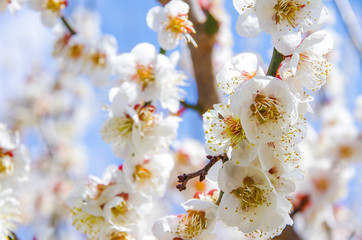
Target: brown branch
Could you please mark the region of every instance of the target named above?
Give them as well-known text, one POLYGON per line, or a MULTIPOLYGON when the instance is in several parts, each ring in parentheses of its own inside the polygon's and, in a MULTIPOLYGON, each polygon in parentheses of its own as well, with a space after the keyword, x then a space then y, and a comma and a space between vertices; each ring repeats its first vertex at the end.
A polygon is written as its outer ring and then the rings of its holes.
POLYGON ((222 154, 224 155, 215 156, 211 156, 209 155, 206 157, 210 160, 208 164, 203 168, 195 172, 187 174, 179 175, 178 178, 178 182, 181 183, 177 185, 176 188, 180 190, 178 191, 182 191, 186 189, 187 182, 192 179, 199 176, 200 177, 199 180, 201 182, 205 179, 208 173, 208 172, 213 165, 220 160, 224 161, 223 162, 227 160, 228 158, 226 154, 222 154))
POLYGON ((280 235, 273 238, 275 240, 301 240, 301 239, 297 234, 292 226, 288 225, 284 228, 284 229, 282 233, 280 235))
MULTIPOLYGON (((209 17, 207 18, 212 18, 212 21, 207 21, 203 23, 198 22, 194 15, 192 13, 192 8, 189 15, 190 22, 193 22, 194 27, 196 31, 192 36, 198 45, 197 49, 189 42, 189 48, 191 53, 192 61, 193 65, 194 77, 197 83, 198 89, 198 101, 197 105, 201 109, 198 111, 201 115, 208 110, 212 108, 214 104, 221 102, 221 98, 217 89, 213 63, 213 51, 218 31, 218 23, 216 19, 208 13, 204 13, 209 17), (211 23, 214 26, 210 26, 211 23)), ((164 5, 170 1, 168 0, 159 0, 160 3, 164 5)), ((186 0, 187 3, 191 6, 190 1, 186 0)))

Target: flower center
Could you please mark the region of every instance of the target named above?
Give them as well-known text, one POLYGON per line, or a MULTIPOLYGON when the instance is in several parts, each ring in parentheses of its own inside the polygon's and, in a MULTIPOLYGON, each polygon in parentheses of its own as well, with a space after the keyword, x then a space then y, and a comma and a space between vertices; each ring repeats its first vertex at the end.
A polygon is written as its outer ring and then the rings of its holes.
POLYGON ((48 0, 46 3, 45 9, 55 12, 58 12, 65 8, 68 4, 67 0, 48 0))
POLYGON ((129 210, 125 201, 122 201, 120 204, 112 208, 111 211, 112 213, 116 218, 121 215, 125 215, 128 211, 129 210))
POLYGON ((351 157, 353 155, 354 151, 352 147, 347 145, 343 145, 341 146, 340 147, 338 153, 340 158, 342 159, 346 159, 351 157))
POLYGON ((177 162, 181 165, 186 165, 190 163, 190 156, 186 153, 181 150, 179 150, 176 154, 176 158, 177 162))
POLYGON ((243 181, 243 186, 238 188, 231 191, 231 195, 232 194, 239 199, 240 199, 240 207, 243 211, 247 211, 250 209, 255 208, 266 203, 267 199, 265 195, 265 191, 264 187, 255 184, 254 180, 250 177, 246 177, 243 181))
POLYGON ((323 193, 325 193, 328 189, 330 185, 329 181, 326 178, 322 177, 321 178, 315 179, 314 178, 313 182, 317 190, 323 193))
POLYGON ((279 0, 275 6, 274 7, 274 8, 276 12, 274 16, 274 20, 276 21, 276 25, 282 23, 280 22, 285 20, 294 28, 298 26, 298 23, 296 23, 296 14, 306 5, 301 5, 292 0, 279 0))
POLYGON ((177 16, 170 16, 167 24, 166 29, 167 30, 175 34, 189 33, 194 32, 194 30, 192 22, 189 21, 188 18, 187 14, 180 14, 177 16))
POLYGON ((138 65, 137 68, 137 72, 134 76, 133 79, 139 82, 142 86, 142 90, 144 90, 147 86, 155 81, 155 78, 153 70, 153 66, 150 64, 146 66, 144 65, 138 65))
POLYGON ((151 178, 152 176, 152 172, 145 168, 143 168, 141 164, 137 164, 139 165, 136 165, 135 170, 132 176, 134 180, 135 181, 143 183, 147 180, 151 178))
POLYGON ((112 119, 111 120, 115 126, 115 130, 117 131, 119 135, 123 136, 127 136, 132 133, 132 132, 134 121, 131 117, 125 116, 127 117, 116 117, 112 119))
POLYGON ((176 232, 179 235, 186 238, 193 238, 199 236, 202 231, 207 228, 207 220, 205 216, 205 212, 202 211, 188 210, 186 215, 181 220, 176 232))
POLYGON ((259 124, 263 124, 269 121, 276 121, 281 117, 282 113, 280 108, 280 104, 277 98, 271 97, 267 97, 263 95, 259 94, 257 94, 254 99, 255 103, 250 106, 251 112, 252 110, 252 115, 256 118, 259 124))
POLYGON ((133 108, 137 111, 140 121, 142 121, 142 127, 145 131, 153 127, 155 122, 154 120, 155 118, 154 114, 156 110, 154 106, 152 105, 142 106, 138 104, 133 108))
POLYGON ((76 60, 80 58, 81 57, 85 46, 81 44, 75 44, 71 46, 70 46, 68 50, 68 55, 69 57, 74 59, 76 60))
POLYGON ((243 140, 247 139, 244 131, 241 125, 240 121, 240 117, 235 117, 231 116, 227 118, 224 118, 223 120, 225 124, 225 130, 221 133, 224 135, 225 135, 231 139, 231 146, 233 147, 243 140))
POLYGON ((12 160, 13 154, 12 152, 3 152, 3 151, 0 147, 0 175, 6 175, 8 176, 13 174, 14 172, 14 164, 12 160))
POLYGON ((105 53, 101 52, 97 52, 99 51, 92 53, 90 55, 91 62, 92 62, 94 66, 97 66, 101 68, 105 68, 106 66, 106 60, 107 58, 105 53))
POLYGON ((116 232, 112 232, 110 235, 110 240, 130 240, 135 239, 129 235, 129 234, 125 232, 121 232, 115 231, 116 232))

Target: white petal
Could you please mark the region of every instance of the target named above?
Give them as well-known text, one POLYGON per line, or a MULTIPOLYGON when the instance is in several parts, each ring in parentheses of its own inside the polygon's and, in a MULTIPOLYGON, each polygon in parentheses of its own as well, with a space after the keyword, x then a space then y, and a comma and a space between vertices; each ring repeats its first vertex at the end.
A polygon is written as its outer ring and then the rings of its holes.
POLYGON ((300 44, 302 39, 301 37, 301 33, 299 32, 295 33, 283 34, 273 34, 272 37, 272 42, 275 48, 282 54, 286 56, 291 55, 299 45, 300 44))
POLYGON ((164 29, 162 29, 158 34, 158 41, 162 48, 166 50, 170 50, 176 48, 179 42, 179 38, 173 34, 171 33, 170 33, 164 29))
POLYGON ((157 6, 152 8, 151 8, 147 14, 146 18, 146 22, 147 24, 152 30, 157 32, 160 31, 162 24, 162 22, 166 20, 167 16, 166 15, 163 7, 157 6))
POLYGON ((261 31, 260 27, 259 26, 259 22, 254 10, 250 9, 252 10, 247 10, 241 14, 238 18, 236 26, 236 30, 239 35, 245 37, 254 37, 259 35, 261 31))

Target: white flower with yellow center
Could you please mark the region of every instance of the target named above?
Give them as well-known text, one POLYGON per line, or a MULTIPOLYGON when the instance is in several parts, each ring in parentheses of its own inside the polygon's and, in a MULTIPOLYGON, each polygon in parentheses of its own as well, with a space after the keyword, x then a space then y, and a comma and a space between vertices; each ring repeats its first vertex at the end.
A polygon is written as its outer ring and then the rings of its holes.
POLYGON ((132 182, 134 187, 139 191, 151 196, 163 196, 166 188, 171 171, 174 165, 174 161, 172 157, 169 153, 154 153, 147 157, 147 158, 140 161, 136 161, 132 163, 128 161, 125 161, 122 168, 124 173, 128 180, 132 182))
POLYGON ((320 31, 312 34, 303 40, 303 41, 295 50, 290 60, 290 65, 291 71, 294 77, 294 82, 298 90, 302 93, 304 87, 313 91, 319 90, 325 83, 327 79, 328 74, 331 70, 331 66, 325 58, 324 55, 331 51, 333 47, 333 39, 331 35, 324 31, 320 31))
POLYGON ((217 206, 215 203, 198 199, 190 199, 181 205, 186 209, 187 213, 176 216, 167 216, 157 220, 154 225, 152 230, 155 237, 159 240, 166 240, 173 239, 182 240, 180 239, 186 240, 191 239, 195 240, 199 240, 214 239, 215 235, 211 233, 214 229, 216 222, 216 212, 217 206))
POLYGON ((254 160, 257 154, 258 147, 247 139, 246 135, 240 120, 240 117, 230 110, 229 104, 214 104, 214 110, 208 110, 203 116, 204 122, 203 120, 206 141, 205 144, 205 152, 210 155, 214 156, 227 153, 232 149, 231 157, 231 161, 239 165, 245 166, 249 164, 250 161, 254 160), (238 156, 238 160, 233 161, 238 156))
POLYGON ((125 103, 129 101, 128 95, 120 89, 116 88, 110 91, 112 105, 111 106, 110 118, 102 125, 101 133, 103 140, 108 143, 112 143, 112 148, 115 155, 128 160, 136 159, 143 156, 147 153, 158 148, 169 146, 176 136, 177 127, 180 120, 177 116, 169 116, 163 119, 161 114, 157 114, 155 106, 149 105, 142 105, 138 104, 131 106, 125 106, 125 103))
POLYGON ((105 35, 100 38, 95 45, 88 50, 84 57, 83 73, 89 76, 92 81, 95 85, 104 85, 109 79, 110 74, 112 74, 114 70, 114 61, 116 56, 117 50, 117 40, 113 36, 109 35, 105 35))
POLYGON ((175 114, 179 109, 180 101, 183 100, 184 92, 179 88, 184 85, 185 76, 176 70, 174 65, 168 57, 157 52, 155 47, 148 43, 140 43, 132 49, 131 53, 125 53, 118 56, 115 64, 117 75, 121 82, 127 82, 135 87, 139 101, 151 102, 155 105, 159 100, 162 108, 166 108, 175 114))
POLYGON ((246 136, 252 143, 263 142, 272 142, 280 139, 283 133, 288 130, 289 125, 294 124, 298 119, 298 104, 297 100, 290 90, 286 83, 274 77, 263 77, 259 76, 245 82, 236 89, 230 104, 230 109, 236 116, 240 116, 240 121, 246 136))
POLYGON ((85 57, 90 43, 80 35, 71 36, 65 35, 59 39, 58 39, 54 47, 53 55, 58 59, 61 67, 66 71, 77 73, 80 73, 83 69, 85 57))
POLYGON ((131 187, 125 179, 123 172, 119 170, 116 166, 110 166, 107 169, 102 179, 92 176, 77 184, 72 192, 66 201, 68 206, 71 208, 73 223, 77 230, 83 233, 87 234, 88 238, 93 239, 100 239, 107 229, 106 228, 110 224, 119 231, 129 231, 131 227, 135 224, 139 216, 138 211, 134 206, 138 206, 140 210, 144 210, 139 206, 148 201, 144 196, 134 193, 131 187))
POLYGON ((41 19, 44 25, 48 27, 53 27, 56 23, 58 19, 61 15, 61 11, 66 8, 68 4, 68 0, 29 0, 29 6, 33 9, 37 11, 41 11, 41 19))
POLYGON ((259 158, 261 165, 263 169, 267 174, 271 182, 276 189, 277 192, 285 194, 290 193, 295 191, 296 186, 294 181, 300 181, 304 179, 303 175, 300 168, 300 164, 301 154, 299 148, 293 144, 283 141, 277 141, 269 143, 261 143, 259 150, 259 158))
POLYGON ((250 37, 256 36, 262 31, 272 35, 272 42, 276 49, 284 55, 288 55, 292 54, 294 49, 298 46, 301 40, 301 34, 307 31, 316 29, 325 23, 327 15, 328 15, 327 10, 321 0, 316 0, 312 1, 306 0, 234 0, 234 6, 240 14, 236 27, 237 31, 241 36, 250 37))
POLYGON ((191 42, 195 46, 197 46, 196 42, 193 39, 189 33, 195 33, 195 28, 194 30, 193 24, 188 18, 189 8, 190 8, 188 4, 180 0, 172 0, 167 4, 163 7, 158 6, 151 9, 149 11, 146 18, 147 24, 152 30, 158 32, 158 40, 162 48, 166 50, 170 50, 177 47, 179 40, 183 37, 187 42, 191 42))
POLYGON ((125 231, 119 231, 110 225, 105 233, 100 239, 105 240, 136 240, 129 232, 125 231))
POLYGON ((259 168, 253 166, 243 167, 236 166, 230 162, 226 162, 220 170, 218 180, 220 188, 224 193, 223 195, 218 209, 220 220, 229 226, 236 226, 241 231, 245 233, 250 233, 259 229, 259 228, 263 223, 265 217, 274 212, 277 206, 277 194, 273 186, 265 173, 259 168))
POLYGON ((216 75, 217 85, 225 94, 232 94, 237 86, 246 81, 253 78, 255 76, 266 76, 261 66, 263 63, 262 57, 258 54, 245 52, 237 55, 231 58, 224 63, 221 68, 218 74, 216 75))
POLYGON ((4 124, 0 123, 0 185, 7 187, 11 187, 18 182, 26 180, 28 171, 30 170, 29 162, 30 163, 29 155, 28 151, 25 146, 19 143, 19 137, 17 133, 12 133, 4 124))

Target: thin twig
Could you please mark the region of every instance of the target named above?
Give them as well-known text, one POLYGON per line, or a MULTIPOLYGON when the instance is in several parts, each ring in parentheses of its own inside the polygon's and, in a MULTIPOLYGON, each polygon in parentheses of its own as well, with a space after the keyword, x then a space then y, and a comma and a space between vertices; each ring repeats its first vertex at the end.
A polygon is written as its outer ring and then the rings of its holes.
POLYGON ((225 161, 226 158, 227 160, 227 155, 225 154, 217 156, 212 156, 208 155, 207 158, 210 160, 208 164, 203 168, 195 172, 187 174, 179 175, 178 178, 178 182, 181 183, 177 185, 176 188, 180 190, 178 191, 182 191, 186 189, 186 185, 188 181, 194 178, 199 176, 200 177, 199 180, 200 182, 204 180, 206 177, 208 173, 208 172, 213 165, 220 160, 225 161))
POLYGON ((74 35, 76 34, 76 32, 71 26, 66 18, 62 15, 61 18, 62 21, 71 34, 74 35))
POLYGON ((196 105, 185 103, 187 102, 181 101, 181 104, 186 108, 191 109, 197 111, 202 117, 202 115, 204 112, 203 113, 203 108, 197 104, 196 105))

